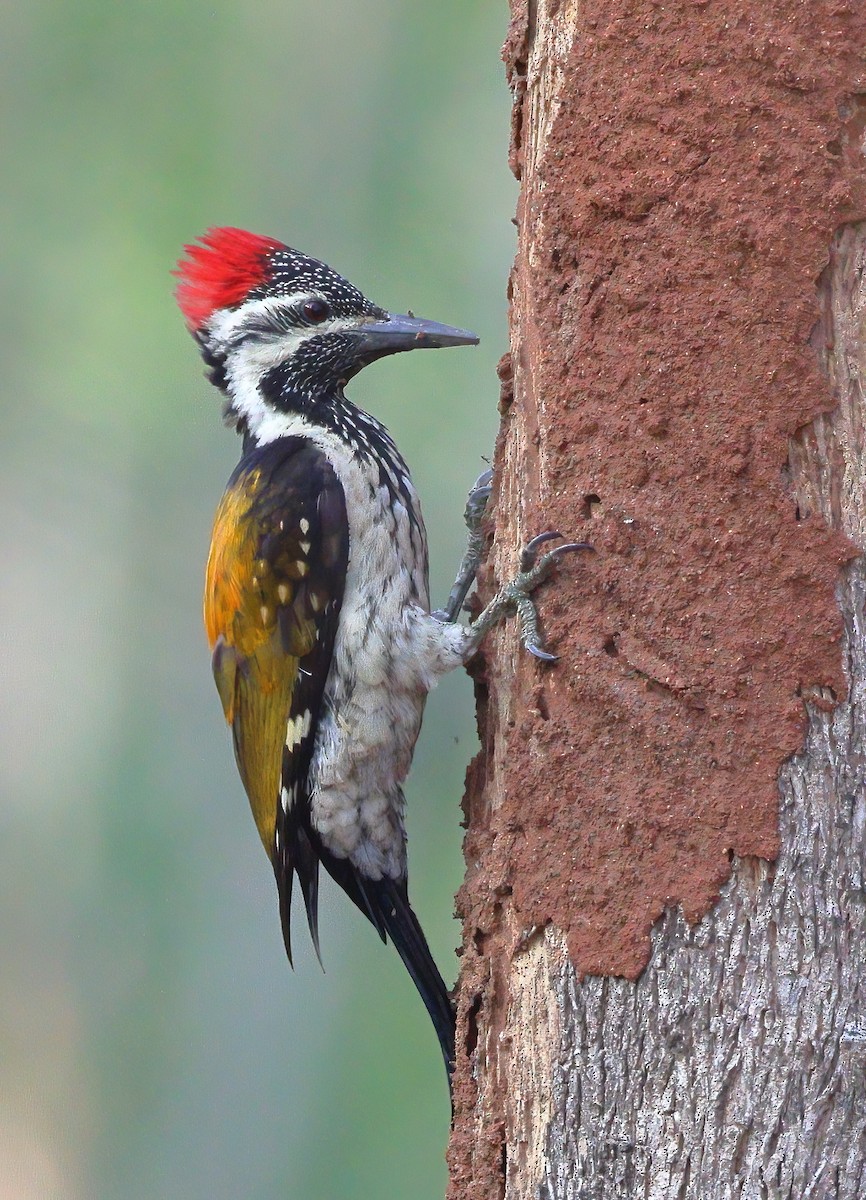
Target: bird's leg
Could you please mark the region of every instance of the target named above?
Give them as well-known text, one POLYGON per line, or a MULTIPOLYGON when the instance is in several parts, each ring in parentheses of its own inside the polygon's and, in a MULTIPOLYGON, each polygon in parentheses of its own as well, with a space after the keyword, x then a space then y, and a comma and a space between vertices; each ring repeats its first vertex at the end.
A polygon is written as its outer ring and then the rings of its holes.
POLYGON ((483 548, 482 520, 491 491, 492 470, 488 469, 479 476, 469 493, 464 513, 464 519, 469 533, 467 547, 460 564, 457 575, 444 608, 436 610, 431 614, 442 622, 453 622, 457 620, 467 595, 473 584, 480 564, 483 548))
MULTIPOLYGON (((566 553, 593 549, 589 543, 565 543, 538 557, 538 548, 546 542, 563 536, 552 530, 533 538, 522 551, 519 572, 503 586, 469 628, 470 639, 465 652, 466 660, 474 654, 487 632, 510 612, 517 612, 523 644, 534 656, 544 661, 556 661, 556 656, 542 649, 538 617, 531 593, 551 574, 559 557, 566 553)), ((475 580, 483 549, 482 520, 491 491, 492 470, 487 470, 477 479, 468 496, 464 517, 469 534, 467 547, 445 607, 431 614, 442 622, 453 622, 457 620, 465 599, 475 580)))
POLYGON ((519 572, 502 587, 470 627, 471 640, 467 649, 467 658, 476 651, 485 634, 509 612, 517 612, 523 644, 529 652, 542 661, 556 661, 557 657, 542 649, 538 615, 531 594, 552 572, 559 558, 566 553, 594 549, 589 543, 564 543, 538 557, 538 549, 543 543, 562 536, 559 532, 550 531, 534 537, 522 551, 519 572))

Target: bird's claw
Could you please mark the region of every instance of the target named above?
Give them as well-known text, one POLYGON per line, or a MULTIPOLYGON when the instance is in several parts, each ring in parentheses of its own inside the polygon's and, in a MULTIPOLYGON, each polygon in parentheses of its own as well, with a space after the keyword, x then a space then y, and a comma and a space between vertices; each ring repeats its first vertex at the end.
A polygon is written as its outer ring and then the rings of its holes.
POLYGON ((525 647, 529 653, 539 660, 545 662, 553 662, 558 661, 559 656, 548 652, 542 649, 537 645, 530 642, 526 642, 525 647))
POLYGON ((547 531, 531 539, 524 548, 521 555, 521 574, 513 581, 512 588, 515 594, 515 601, 520 621, 523 644, 529 653, 541 662, 555 662, 559 657, 543 649, 537 611, 530 597, 532 592, 548 577, 559 557, 567 553, 594 549, 589 543, 564 543, 546 552, 539 558, 537 554, 539 546, 563 536, 559 531, 547 531))
MULTIPOLYGON (((536 564, 538 548, 544 543, 564 536, 558 531, 547 531, 531 539, 522 550, 520 567, 522 572, 526 573, 532 570, 536 564)), ((564 553, 593 548, 589 543, 565 543, 544 554, 542 561, 549 558, 553 560, 564 553)))
POLYGON ((535 563, 539 546, 551 540, 557 539, 563 536, 559 531, 548 531, 535 536, 524 547, 521 554, 520 565, 521 572, 527 572, 532 569, 535 563))
POLYGON ((523 643, 528 652, 541 662, 556 662, 558 657, 543 649, 538 616, 531 594, 549 576, 560 556, 566 553, 594 549, 589 543, 563 543, 538 557, 538 548, 547 542, 563 536, 558 531, 547 531, 530 540, 520 555, 520 569, 517 575, 503 586, 474 624, 476 648, 486 632, 508 611, 517 612, 523 643))

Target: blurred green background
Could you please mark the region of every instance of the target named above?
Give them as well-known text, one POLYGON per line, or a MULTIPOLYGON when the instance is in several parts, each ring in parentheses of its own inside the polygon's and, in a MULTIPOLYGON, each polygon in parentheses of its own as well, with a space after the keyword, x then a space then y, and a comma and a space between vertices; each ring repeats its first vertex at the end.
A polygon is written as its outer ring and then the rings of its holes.
MULTIPOLYGON (((294 974, 284 959, 273 882, 237 779, 200 625, 200 587, 212 512, 239 451, 172 300, 169 272, 184 243, 217 222, 275 235, 330 262, 381 304, 476 329, 480 349, 401 357, 373 367, 353 384, 353 397, 387 422, 413 469, 430 527, 434 602, 443 602, 462 548, 462 500, 496 433, 496 361, 506 347, 505 282, 513 251, 514 186, 505 164, 510 102, 497 53, 507 22, 504 0, 188 3, 30 0, 1 11, 3 404, 2 545, 3 712, 0 727, 0 1200, 204 1198, 441 1198, 449 1104, 435 1035, 396 955, 330 885, 322 902, 323 975, 300 935, 294 974)), ((462 872, 458 802, 475 739, 470 683, 455 676, 433 695, 408 792, 412 896, 445 977, 454 979, 459 930, 450 913, 462 872)))

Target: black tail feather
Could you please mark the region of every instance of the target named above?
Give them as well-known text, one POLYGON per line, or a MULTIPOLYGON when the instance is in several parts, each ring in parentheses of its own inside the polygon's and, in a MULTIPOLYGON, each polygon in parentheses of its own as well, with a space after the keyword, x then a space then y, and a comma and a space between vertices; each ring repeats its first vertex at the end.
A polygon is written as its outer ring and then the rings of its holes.
POLYGON ((285 947, 289 962, 293 966, 291 947, 291 904, 294 876, 297 872, 301 889, 311 937, 318 960, 322 966, 318 926, 318 898, 319 856, 306 831, 299 823, 285 823, 284 842, 275 866, 275 872, 278 888, 281 922, 285 947))
POLYGON ((326 854, 322 860, 329 872, 371 921, 383 939, 390 937, 423 1001, 436 1031, 446 1068, 450 1088, 455 1056, 455 1016, 448 990, 436 965, 419 922, 409 903, 406 882, 383 878, 379 880, 364 879, 346 860, 337 860, 326 854))
POLYGON ((275 873, 278 891, 281 925, 285 949, 290 966, 294 969, 291 942, 291 904, 293 888, 294 872, 293 868, 283 872, 277 870, 275 864, 275 873))
POLYGON ((342 885, 356 904, 373 925, 383 943, 387 942, 387 931, 375 901, 368 894, 367 887, 362 876, 353 870, 350 865, 346 863, 346 874, 352 885, 351 890, 344 881, 342 885))
POLYGON ((303 896, 312 939, 320 962, 317 906, 319 861, 375 928, 384 942, 390 937, 423 1001, 436 1031, 446 1068, 450 1088, 455 1055, 455 1017, 448 990, 436 965, 419 922, 409 903, 406 882, 383 878, 377 881, 362 877, 347 859, 338 859, 310 838, 308 831, 297 823, 287 824, 280 868, 275 870, 278 885, 283 936, 290 963, 292 962, 290 935, 291 903, 293 875, 297 872, 303 896))
POLYGON ((300 827, 297 832, 297 859, 295 865, 301 888, 311 937, 320 966, 323 966, 320 948, 318 925, 318 898, 319 858, 304 829, 300 827))
POLYGON ((455 1059, 455 1014, 448 991, 433 958, 419 922, 409 903, 406 882, 384 878, 366 886, 378 899, 377 906, 388 934, 406 967, 429 1013, 441 1047, 450 1088, 455 1059))

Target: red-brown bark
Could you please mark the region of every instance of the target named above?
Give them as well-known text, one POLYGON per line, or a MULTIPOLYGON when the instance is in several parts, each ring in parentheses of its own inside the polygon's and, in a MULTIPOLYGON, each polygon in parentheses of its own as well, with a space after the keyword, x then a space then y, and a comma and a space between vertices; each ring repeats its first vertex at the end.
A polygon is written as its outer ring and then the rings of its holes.
POLYGON ((537 927, 562 930, 578 972, 636 978, 649 958, 649 929, 666 907, 679 905, 696 922, 716 899, 736 854, 774 858, 778 848, 778 773, 803 740, 806 697, 822 686, 844 696, 834 586, 853 547, 818 517, 800 514, 787 477, 788 439, 835 403, 811 339, 818 316, 816 289, 836 228, 866 214, 861 145, 864 127, 866 15, 861 4, 814 2, 657 4, 645 1, 533 4, 515 0, 504 60, 515 98, 511 162, 522 185, 518 214, 520 242, 512 279, 512 361, 503 363, 503 422, 496 453, 494 573, 507 577, 519 542, 548 527, 594 543, 596 555, 570 559, 538 597, 549 644, 562 658, 548 669, 516 649, 513 627, 490 637, 480 672, 481 751, 467 778, 466 880, 458 900, 464 928, 451 1194, 456 1198, 497 1196, 501 1142, 494 1111, 473 1122, 477 1073, 503 1027, 513 952, 537 927))

